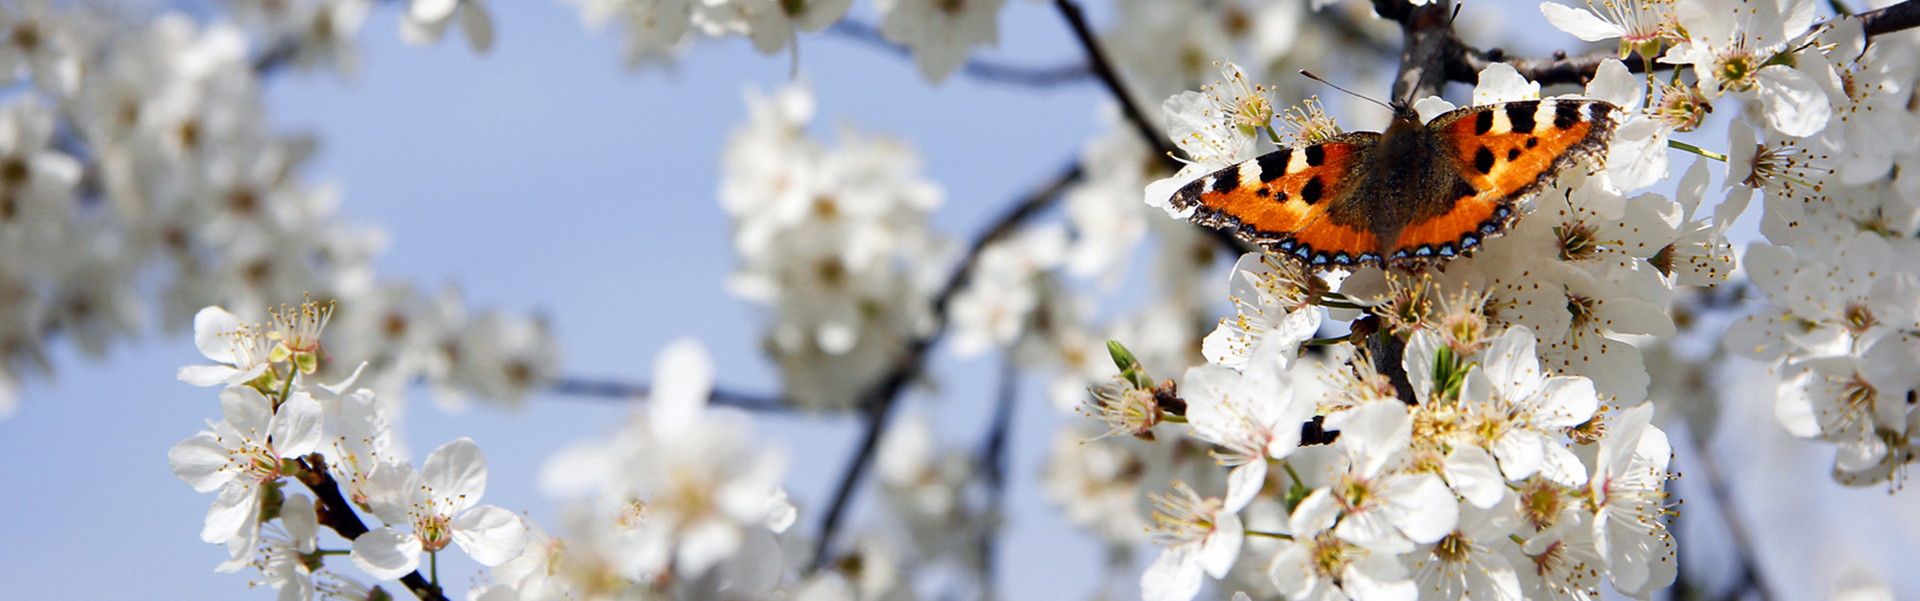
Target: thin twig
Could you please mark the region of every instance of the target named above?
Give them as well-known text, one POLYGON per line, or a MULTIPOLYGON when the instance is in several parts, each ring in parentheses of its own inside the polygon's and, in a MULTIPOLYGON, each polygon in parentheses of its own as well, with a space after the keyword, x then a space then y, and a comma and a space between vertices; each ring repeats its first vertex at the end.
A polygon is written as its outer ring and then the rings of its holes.
POLYGON ((1139 136, 1153 147, 1162 163, 1177 171, 1181 166, 1179 158, 1184 157, 1159 130, 1156 126, 1148 122, 1146 115, 1119 77, 1091 29, 1081 8, 1072 0, 1055 0, 1055 5, 1069 25, 1087 55, 1094 74, 1100 79, 1121 106, 1123 114, 1133 126, 1139 136))
POLYGON ((918 374, 928 351, 944 334, 948 324, 946 317, 953 296, 970 281, 979 256, 985 247, 1011 234, 1022 224, 1057 200, 1068 186, 1082 178, 1082 166, 1075 162, 1037 190, 1024 197, 973 242, 961 262, 932 300, 932 314, 936 321, 931 333, 912 341, 885 378, 866 391, 855 405, 862 411, 866 425, 860 446, 838 485, 831 503, 823 519, 814 551, 813 570, 818 570, 830 562, 828 552, 851 500, 852 494, 872 462, 897 400, 907 383, 918 374))
MULTIPOLYGON (((328 470, 324 455, 314 453, 298 460, 304 470, 300 478, 301 482, 316 495, 316 511, 321 523, 328 526, 345 539, 351 541, 369 531, 342 494, 337 483, 328 470)), ((417 570, 402 577, 400 581, 422 601, 449 601, 440 588, 421 575, 417 570)))
POLYGON ((987 598, 993 598, 991 592, 995 554, 995 543, 1004 512, 1005 486, 1009 460, 1007 445, 1017 398, 1019 375, 1018 365, 1009 350, 1003 360, 993 418, 979 458, 983 469, 987 498, 987 515, 991 521, 983 530, 980 542, 980 549, 982 580, 988 588, 987 598))
POLYGON ((1757 569, 1757 561, 1751 536, 1735 505, 1735 498, 1730 492, 1718 467, 1717 459, 1698 437, 1689 435, 1689 439, 1693 441, 1694 454, 1707 481, 1709 490, 1728 530, 1737 558, 1741 565, 1741 583, 1726 597, 1729 601, 1747 598, 1746 593, 1751 590, 1760 601, 1770 601, 1775 598, 1764 578, 1757 569))
MULTIPOLYGON (((1086 64, 1072 64, 1044 67, 1036 67, 1013 65, 971 58, 961 68, 959 73, 978 80, 1038 88, 1046 88, 1087 83, 1093 79, 1093 72, 1086 64)), ((865 43, 903 57, 910 55, 911 50, 886 39, 873 24, 850 18, 844 18, 829 27, 826 32, 848 39, 865 43)))
MULTIPOLYGON (((588 379, 575 377, 567 377, 554 382, 548 390, 564 395, 618 399, 641 399, 650 394, 650 384, 588 379)), ((755 412, 772 413, 791 413, 795 408, 783 398, 762 396, 719 388, 710 391, 708 402, 713 405, 734 407, 755 412)))

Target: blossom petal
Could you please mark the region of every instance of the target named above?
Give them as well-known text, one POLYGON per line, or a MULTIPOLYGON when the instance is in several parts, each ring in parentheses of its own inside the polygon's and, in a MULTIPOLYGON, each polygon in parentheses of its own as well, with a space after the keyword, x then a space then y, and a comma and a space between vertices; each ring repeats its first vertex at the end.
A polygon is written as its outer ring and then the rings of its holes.
POLYGON ((1484 509, 1491 508, 1504 498, 1506 491, 1505 480, 1493 456, 1480 447, 1466 445, 1457 448, 1448 454, 1444 466, 1444 474, 1453 491, 1475 506, 1484 509))
MULTIPOLYGON (((211 386, 223 384, 236 384, 247 381, 252 378, 246 378, 234 381, 234 376, 247 373, 228 365, 194 365, 182 367, 177 373, 177 378, 182 381, 195 386, 211 386)), ((253 371, 263 373, 267 365, 263 364, 254 367, 253 371)))
POLYGON ((368 574, 382 580, 394 580, 414 571, 419 567, 419 557, 422 550, 421 543, 417 537, 400 533, 385 527, 359 535, 352 543, 351 558, 354 565, 368 574))
POLYGON ((1543 14, 1553 26, 1584 41, 1590 42, 1621 37, 1626 33, 1624 29, 1599 17, 1590 11, 1577 9, 1552 2, 1543 2, 1540 7, 1543 14))
POLYGON ((1264 486, 1267 474, 1267 464, 1263 457, 1234 467, 1229 473, 1228 487, 1224 503, 1223 513, 1234 514, 1247 506, 1264 486))
POLYGON ((484 455, 480 449, 470 438, 463 437, 443 445, 430 454, 420 471, 421 483, 432 491, 434 498, 444 501, 447 515, 457 515, 476 504, 484 494, 487 482, 487 468, 484 455))
POLYGON ((653 376, 655 384, 648 398, 647 415, 651 427, 656 434, 665 437, 673 437, 691 429, 705 409, 713 386, 715 367, 707 350, 699 340, 694 338, 681 338, 669 343, 655 358, 653 376))
POLYGON ((1245 534, 1242 522, 1236 514, 1223 511, 1217 514, 1214 525, 1214 532, 1206 537, 1202 542, 1199 549, 1199 563, 1207 573, 1217 579, 1224 578, 1237 560, 1243 543, 1245 534))
POLYGON ((1407 537, 1418 543, 1433 543, 1444 537, 1454 529, 1458 522, 1459 505, 1453 494, 1439 477, 1430 473, 1396 477, 1390 485, 1388 494, 1395 511, 1387 514, 1389 519, 1407 537))
POLYGON ((526 529, 520 519, 507 510, 491 505, 483 505, 470 509, 450 522, 454 542, 478 563, 488 566, 494 566, 519 556, 525 546, 526 529))
POLYGON ((1196 555, 1198 550, 1188 545, 1176 545, 1163 549, 1159 557, 1142 573, 1140 585, 1144 601, 1190 601, 1198 592, 1202 584, 1203 569, 1196 555))
POLYGON ((206 358, 221 363, 230 365, 237 362, 233 352, 231 333, 241 329, 242 325, 237 317, 218 306, 209 306, 200 310, 194 317, 194 340, 197 347, 206 358))
POLYGON ((281 457, 290 458, 303 456, 314 451, 321 441, 324 418, 322 406, 306 392, 298 392, 290 395, 274 415, 270 429, 275 450, 281 457))
POLYGON ((1782 65, 1773 65, 1760 70, 1754 75, 1758 81, 1756 89, 1771 127, 1783 134, 1796 137, 1810 136, 1825 128, 1831 116, 1831 102, 1813 77, 1796 69, 1782 65))
POLYGON ((205 520, 201 537, 204 542, 220 544, 241 536, 251 526, 257 526, 260 504, 259 487, 251 484, 231 483, 224 487, 210 508, 205 520))
POLYGON ((232 472, 222 470, 229 462, 226 449, 215 437, 212 432, 204 431, 181 442, 169 450, 168 455, 170 467, 175 475, 193 487, 196 492, 211 492, 233 480, 232 472))

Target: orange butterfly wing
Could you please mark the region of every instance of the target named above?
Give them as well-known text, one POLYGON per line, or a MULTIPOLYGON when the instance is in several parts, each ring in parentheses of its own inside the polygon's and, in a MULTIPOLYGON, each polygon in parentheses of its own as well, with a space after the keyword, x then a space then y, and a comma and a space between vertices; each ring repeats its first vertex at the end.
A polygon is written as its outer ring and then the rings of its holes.
POLYGON ((1216 228, 1234 227, 1239 238, 1318 267, 1352 266, 1379 262, 1379 246, 1372 232, 1337 224, 1325 218, 1329 207, 1349 201, 1357 173, 1380 135, 1373 132, 1353 132, 1313 145, 1283 148, 1257 158, 1232 165, 1185 185, 1170 198, 1175 209, 1193 209, 1191 221, 1216 228))
POLYGON ((1427 126, 1441 137, 1444 148, 1474 193, 1454 199, 1451 209, 1442 215, 1410 224, 1402 232, 1399 247, 1416 256, 1452 256, 1455 246, 1462 253, 1486 238, 1503 232, 1518 214, 1518 204, 1551 184, 1558 172, 1583 158, 1600 159, 1614 131, 1614 104, 1596 100, 1544 99, 1463 108, 1438 116, 1427 126))

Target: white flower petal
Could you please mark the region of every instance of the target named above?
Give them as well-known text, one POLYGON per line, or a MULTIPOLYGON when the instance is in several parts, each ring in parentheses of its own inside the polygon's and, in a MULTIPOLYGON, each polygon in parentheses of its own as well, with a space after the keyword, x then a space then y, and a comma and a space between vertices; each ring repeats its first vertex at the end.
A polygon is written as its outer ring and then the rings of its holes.
POLYGON ((229 464, 227 451, 214 436, 212 432, 204 431, 181 442, 170 449, 168 455, 170 467, 175 475, 193 487, 196 492, 211 492, 233 480, 233 473, 221 469, 229 464))
POLYGON ((452 537, 455 543, 478 563, 488 566, 498 565, 519 555, 525 546, 526 529, 520 519, 507 510, 491 505, 482 505, 467 511, 451 521, 452 537))
POLYGON ((444 511, 449 515, 457 515, 477 503, 484 494, 487 482, 487 468, 484 455, 480 449, 470 438, 463 437, 443 445, 430 454, 420 471, 421 482, 430 490, 435 498, 444 500, 444 511))
POLYGON ((1619 26, 1601 18, 1590 11, 1577 9, 1552 2, 1543 2, 1540 7, 1547 20, 1555 27, 1584 41, 1590 42, 1622 37, 1627 32, 1619 26))
POLYGON ((241 329, 242 325, 237 317, 218 306, 209 306, 199 311, 194 318, 194 340, 197 347, 206 358, 221 363, 230 365, 237 362, 232 350, 232 339, 229 334, 241 329))
POLYGON ((1506 489, 1505 480, 1493 456, 1478 446, 1460 446, 1448 454, 1444 466, 1444 474, 1452 490, 1474 506, 1484 509, 1492 507, 1505 497, 1506 489))
POLYGON ((368 574, 382 580, 395 580, 417 569, 422 548, 419 539, 411 535, 398 533, 390 528, 383 527, 360 535, 352 542, 351 559, 354 565, 368 574))
POLYGON ((1207 573, 1217 579, 1225 577, 1238 558, 1245 534, 1242 522, 1236 514, 1223 511, 1216 515, 1213 533, 1206 537, 1200 545, 1198 562, 1207 573))
POLYGON ((1191 601, 1201 588, 1204 571, 1196 556, 1198 550, 1188 545, 1176 545, 1163 549, 1159 557, 1142 573, 1140 585, 1144 601, 1191 601))
POLYGON ((1831 116, 1831 104, 1824 91, 1813 77, 1796 69, 1782 65, 1773 65, 1759 70, 1755 75, 1758 82, 1756 89, 1771 127, 1783 134, 1796 137, 1810 136, 1825 128, 1831 116))

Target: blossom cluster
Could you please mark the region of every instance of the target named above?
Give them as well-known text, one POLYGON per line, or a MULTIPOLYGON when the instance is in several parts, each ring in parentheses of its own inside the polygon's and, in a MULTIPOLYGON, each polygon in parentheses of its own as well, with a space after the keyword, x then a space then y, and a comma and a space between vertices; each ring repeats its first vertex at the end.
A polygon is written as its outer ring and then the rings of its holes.
POLYGON ((521 518, 500 507, 479 504, 487 485, 486 457, 470 439, 460 438, 436 449, 417 469, 408 459, 388 411, 372 389, 353 387, 360 371, 335 385, 313 384, 331 308, 310 304, 278 310, 268 324, 247 324, 219 306, 206 307, 195 316, 195 340, 205 356, 218 364, 189 366, 179 371, 181 380, 199 386, 219 386, 223 419, 172 448, 167 455, 174 474, 200 492, 217 492, 201 534, 202 541, 226 546, 230 558, 217 569, 232 572, 252 565, 283 599, 306 601, 318 592, 345 598, 371 599, 373 589, 324 565, 330 550, 318 547, 320 521, 351 541, 350 562, 362 572, 382 581, 417 575, 423 556, 455 546, 482 565, 499 565, 522 554, 528 531, 521 518), (373 515, 383 526, 367 529, 355 511, 373 515), (314 495, 296 493, 293 483, 304 484, 314 495))
POLYGON ((231 20, 202 24, 183 14, 169 12, 145 22, 122 19, 116 8, 29 0, 0 9, 0 79, 21 85, 0 106, 0 261, 0 415, 11 414, 24 374, 51 372, 48 341, 60 337, 95 358, 154 321, 176 331, 208 304, 238 307, 247 319, 260 320, 271 303, 307 294, 346 302, 336 331, 335 360, 320 363, 324 377, 342 379, 345 369, 369 360, 367 379, 390 403, 414 381, 428 379, 451 402, 470 396, 513 402, 554 377, 558 354, 544 324, 534 318, 489 311, 475 315, 452 289, 432 297, 408 283, 379 280, 371 266, 386 244, 382 231, 345 220, 337 187, 307 182, 299 174, 318 147, 311 138, 273 131, 262 98, 263 78, 291 69, 352 73, 358 62, 354 37, 368 12, 367 0, 233 1, 231 20))
POLYGON ((841 129, 839 147, 833 149, 810 137, 805 127, 813 120, 814 98, 805 84, 796 84, 767 95, 748 93, 749 119, 732 134, 726 147, 719 203, 733 219, 734 245, 741 263, 727 283, 734 294, 770 307, 775 313, 765 346, 784 371, 787 395, 796 406, 846 409, 890 367, 890 362, 930 328, 930 305, 946 243, 929 228, 928 217, 942 200, 942 188, 920 177, 918 158, 900 142, 841 129))

